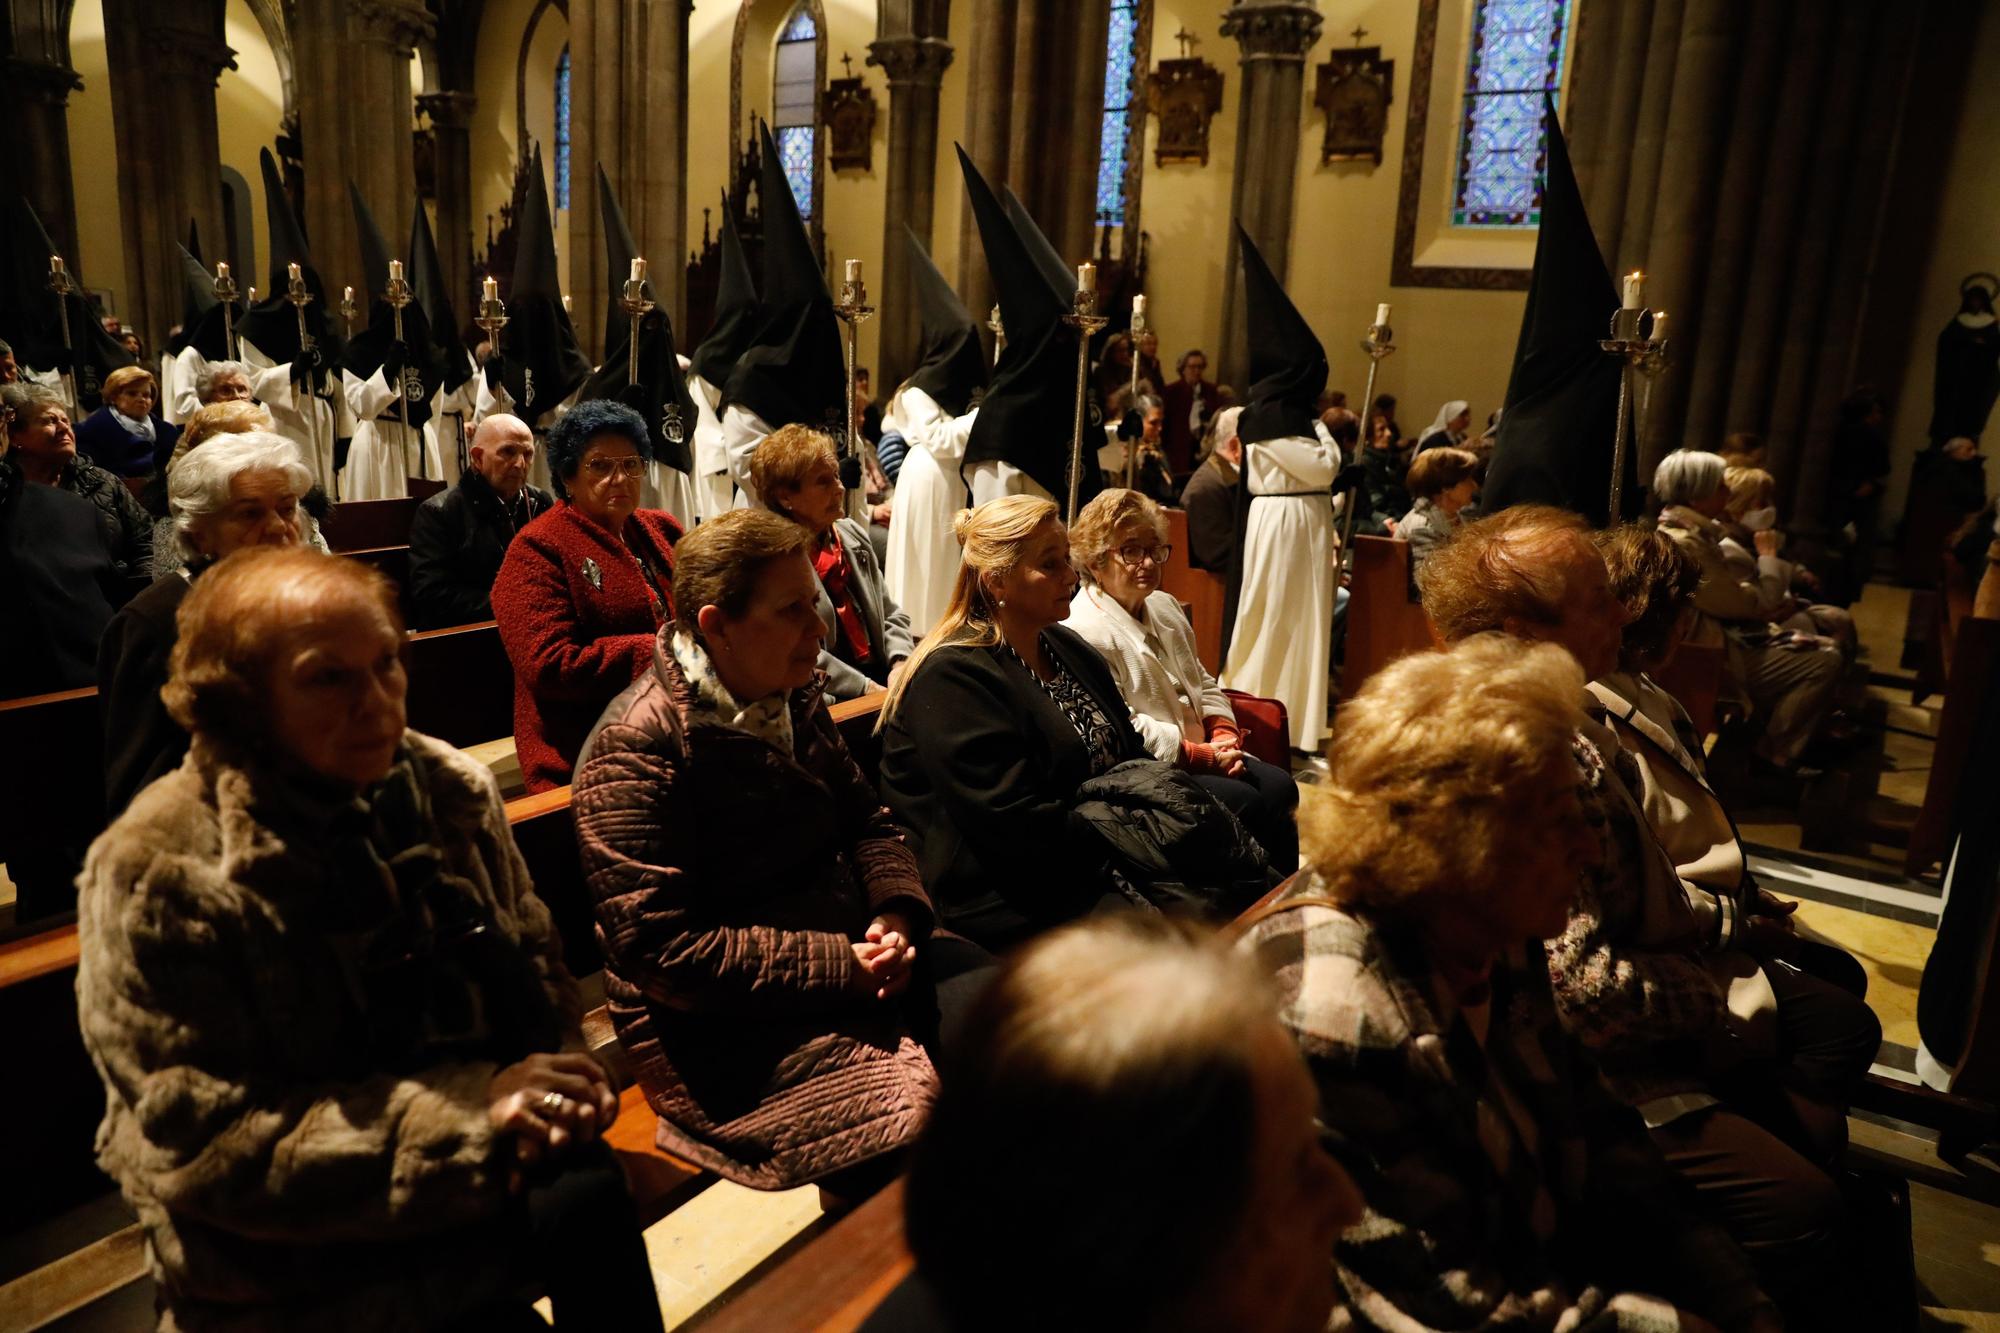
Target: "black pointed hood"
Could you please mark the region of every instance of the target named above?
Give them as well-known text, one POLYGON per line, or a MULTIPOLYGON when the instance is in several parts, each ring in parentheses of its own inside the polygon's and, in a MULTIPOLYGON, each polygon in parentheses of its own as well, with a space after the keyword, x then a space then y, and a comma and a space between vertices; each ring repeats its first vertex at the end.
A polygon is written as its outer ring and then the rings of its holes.
POLYGON ((948 414, 955 417, 969 411, 973 395, 986 382, 986 359, 976 323, 907 223, 903 228, 911 254, 910 273, 915 286, 921 330, 918 364, 905 383, 928 394, 948 414))
POLYGON ((65 345, 57 295, 49 285, 49 257, 57 252, 26 196, 17 196, 5 237, 7 253, 0 261, 5 264, 11 290, 0 293, 0 336, 12 345, 19 363, 40 370, 75 369, 77 395, 86 411, 101 405, 101 381, 111 370, 135 363, 122 344, 104 329, 100 313, 82 295, 83 277, 70 256, 64 256, 72 281, 72 292, 59 303, 68 310, 69 345, 65 345))
MULTIPOLYGON (((180 332, 168 340, 164 348, 166 355, 177 357, 189 344, 205 315, 217 305, 211 276, 202 267, 198 258, 188 248, 176 246, 182 290, 182 307, 180 319, 180 332)), ((195 238, 191 222, 191 240, 195 238)))
MULTIPOLYGON (((1034 256, 1030 242, 1015 225, 961 146, 958 150, 962 173, 1000 307, 1007 340, 968 438, 966 465, 999 459, 1020 468, 1061 503, 1066 502, 1076 403, 1077 332, 1063 321, 1071 306, 1050 284, 1048 274, 1034 256)), ((1079 484, 1079 504, 1087 502, 1102 486, 1095 460, 1102 418, 1092 402, 1087 408, 1084 466, 1079 484)))
POLYGON ((1037 268, 1060 302, 1067 306, 1072 300, 1075 289, 1073 273, 1010 186, 1003 185, 1004 206, 1007 218, 1021 238, 1037 268))
MULTIPOLYGON (((1580 513, 1600 525, 1606 522, 1620 375, 1618 363, 1600 349, 1620 300, 1585 212, 1553 101, 1545 98, 1546 174, 1534 265, 1513 367, 1482 502, 1483 511, 1491 514, 1518 503, 1549 503, 1580 513)), ((1635 448, 1629 451, 1625 496, 1635 509, 1640 499, 1635 448)))
POLYGON ((539 147, 534 148, 522 206, 516 216, 517 250, 508 308, 509 322, 502 333, 504 355, 498 359, 501 379, 520 417, 532 425, 567 398, 588 378, 591 369, 562 301, 551 213, 539 147))
POLYGON ((656 307, 641 318, 638 349, 638 383, 630 383, 627 358, 630 340, 629 318, 625 340, 586 382, 579 395, 580 400, 611 399, 632 408, 648 423, 654 459, 688 474, 694 470, 691 444, 697 411, 679 363, 671 323, 664 309, 656 307))
POLYGON ((199 237, 198 221, 190 217, 188 227, 188 241, 186 249, 196 262, 197 267, 202 267, 202 250, 199 237))
POLYGON ((424 314, 430 339, 430 360, 435 367, 435 380, 447 392, 454 392, 472 376, 472 365, 460 337, 455 310, 452 304, 427 213, 419 201, 413 209, 411 252, 411 282, 415 301, 424 314))
POLYGON ((1244 444, 1296 436, 1312 436, 1315 403, 1325 387, 1329 366, 1321 344, 1239 222, 1237 230, 1245 294, 1245 315, 1248 328, 1250 385, 1248 403, 1239 420, 1238 434, 1244 444))
POLYGON ((768 127, 760 124, 761 153, 759 193, 763 227, 763 320, 752 340, 737 359, 725 388, 724 403, 743 406, 774 428, 800 422, 838 437, 844 436, 847 416, 845 368, 840 328, 824 277, 768 127))
POLYGON ((271 253, 265 299, 244 314, 240 333, 275 364, 292 364, 296 380, 320 365, 337 365, 338 339, 334 336, 327 308, 323 281, 314 264, 301 227, 291 207, 274 159, 268 149, 259 150, 271 253), (302 357, 298 315, 288 298, 289 264, 298 263, 311 300, 304 308, 306 330, 314 342, 314 357, 302 357))
POLYGON ((380 299, 389 277, 389 262, 393 256, 386 240, 356 184, 351 179, 349 183, 350 200, 356 222, 358 243, 361 252, 365 294, 371 302, 380 299))
MULTIPOLYGON (((402 340, 396 338, 396 313, 385 297, 393 254, 356 186, 350 181, 350 193, 363 260, 363 275, 368 284, 368 326, 347 344, 342 363, 347 371, 366 381, 380 369, 390 386, 399 386, 408 400, 408 422, 419 427, 430 418, 432 400, 439 385, 438 372, 431 358, 431 334, 422 306, 414 300, 401 310, 402 340)), ((402 418, 400 406, 387 414, 402 418)))
POLYGON ((707 336, 691 356, 692 372, 716 387, 726 384, 735 362, 762 322, 762 311, 755 283, 745 254, 732 208, 725 191, 721 200, 721 228, 718 283, 713 323, 707 336))
MULTIPOLYGON (((601 162, 598 166, 598 179, 607 264, 608 298, 605 314, 604 359, 607 363, 630 337, 630 319, 621 304, 632 261, 640 256, 621 205, 601 162)), ((645 299, 659 302, 649 276, 645 284, 645 299)))

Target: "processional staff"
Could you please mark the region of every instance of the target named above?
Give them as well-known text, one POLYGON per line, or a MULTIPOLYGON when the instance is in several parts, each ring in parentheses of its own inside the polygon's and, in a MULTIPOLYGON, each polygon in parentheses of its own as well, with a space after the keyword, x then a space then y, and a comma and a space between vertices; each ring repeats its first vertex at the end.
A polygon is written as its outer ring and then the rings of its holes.
POLYGON ((845 323, 846 437, 841 452, 842 483, 851 489, 864 485, 859 454, 860 418, 856 398, 856 352, 859 325, 875 313, 875 309, 867 304, 862 260, 849 258, 845 261, 839 301, 835 306, 836 313, 845 323))
POLYGON ((358 312, 353 286, 349 285, 344 287, 341 301, 338 308, 344 324, 344 340, 351 342, 353 322, 358 312))
MULTIPOLYGON (((408 379, 413 367, 409 364, 413 354, 404 341, 403 309, 411 302, 411 291, 405 279, 403 261, 391 258, 389 265, 390 275, 384 290, 384 299, 392 309, 394 343, 403 347, 403 362, 397 369, 396 388, 401 426, 406 478, 410 474, 408 470, 411 428, 409 413, 408 379)), ((427 465, 423 457, 424 450, 418 445, 418 476, 427 479, 427 465)))
POLYGON ((68 299, 73 289, 73 281, 60 254, 50 254, 49 287, 57 295, 59 323, 64 350, 65 368, 60 372, 69 403, 70 414, 73 421, 81 420, 74 365, 76 359, 74 342, 69 321, 68 299))
MULTIPOLYGON (((1130 407, 1136 410, 1139 393, 1140 367, 1140 341, 1147 329, 1146 315, 1147 297, 1143 294, 1136 294, 1133 299, 1129 337, 1130 341, 1130 407)), ((1132 489, 1135 485, 1139 441, 1126 440, 1125 488, 1132 489)))
POLYGON ((1086 399, 1090 337, 1110 323, 1107 318, 1096 314, 1096 265, 1086 262, 1077 266, 1077 290, 1074 295, 1072 313, 1063 317, 1063 322, 1076 330, 1078 338, 1075 410, 1065 523, 1073 524, 1077 513, 1083 461, 1083 438, 1086 419, 1086 399))
POLYGON ((1644 308, 1644 272, 1635 270, 1623 278, 1621 307, 1612 316, 1610 337, 1600 342, 1601 350, 1620 359, 1620 384, 1606 522, 1612 526, 1621 522, 1624 473, 1630 445, 1632 385, 1634 371, 1646 377, 1648 383, 1664 368, 1667 360, 1666 314, 1644 308))
POLYGON ((628 386, 637 386, 639 382, 638 355, 641 321, 654 307, 654 303, 645 297, 648 263, 644 258, 633 258, 631 262, 630 275, 623 288, 620 304, 630 319, 630 338, 628 344, 628 386))
POLYGON ((233 361, 239 359, 239 355, 233 320, 233 305, 240 291, 230 271, 228 262, 217 262, 212 292, 222 307, 225 338, 225 358, 233 361))
MULTIPOLYGON (((1373 406, 1380 362, 1397 350, 1393 343, 1393 330, 1389 323, 1391 304, 1378 303, 1374 321, 1359 344, 1369 360, 1364 399, 1363 430, 1357 438, 1357 453, 1365 458, 1365 451, 1373 446, 1373 406)), ((1360 505, 1356 491, 1351 487, 1347 492, 1340 533, 1340 566, 1343 573, 1351 571, 1353 559, 1353 535, 1360 505)))
MULTIPOLYGON (((300 357, 309 368, 304 396, 315 405, 311 419, 311 429, 316 437, 321 427, 316 405, 321 401, 315 389, 319 376, 319 358, 315 340, 309 331, 304 311, 312 298, 304 278, 300 264, 291 261, 287 268, 287 284, 285 299, 293 305, 298 326, 300 357)), ((319 440, 314 439, 315 464, 324 466, 330 456, 319 449, 319 440)), ((320 482, 331 494, 334 489, 332 477, 321 475, 320 482)))
POLYGON ((994 354, 993 359, 996 366, 1006 345, 1006 336, 1000 306, 996 303, 991 310, 987 326, 994 336, 994 354))

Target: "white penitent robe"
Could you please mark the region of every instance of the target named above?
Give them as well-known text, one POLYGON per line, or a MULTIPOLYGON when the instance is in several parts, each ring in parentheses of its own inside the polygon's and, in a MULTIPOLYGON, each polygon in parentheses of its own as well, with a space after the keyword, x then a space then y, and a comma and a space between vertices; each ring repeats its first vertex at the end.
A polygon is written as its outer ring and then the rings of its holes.
POLYGON ((686 380, 697 411, 694 439, 695 474, 693 480, 695 516, 701 521, 717 517, 735 507, 735 488, 720 415, 721 389, 699 376, 689 375, 686 380))
POLYGON ((171 424, 178 426, 185 423, 181 410, 180 363, 177 356, 170 356, 163 353, 159 360, 158 376, 159 394, 159 409, 163 418, 171 424))
POLYGON ((343 390, 355 424, 346 466, 340 475, 342 500, 398 499, 408 494, 407 478, 415 476, 437 479, 441 472, 434 423, 405 429, 400 416, 396 391, 379 368, 366 380, 343 371, 343 390))
POLYGON ((1316 437, 1289 437, 1245 444, 1243 465, 1251 498, 1244 538, 1243 572, 1233 633, 1222 679, 1225 687, 1282 701, 1288 710, 1294 746, 1309 751, 1318 750, 1327 732, 1328 677, 1337 576, 1334 563, 1336 531, 1329 491, 1337 470, 1337 457, 1316 437))
POLYGON ((972 508, 1006 496, 1026 494, 1061 503, 1029 475, 1012 464, 1001 460, 990 460, 973 464, 967 477, 972 508))
POLYGON ((175 424, 182 424, 200 405, 197 389, 198 379, 208 364, 207 359, 191 344, 177 355, 172 377, 174 384, 172 397, 166 397, 163 387, 163 405, 170 405, 172 411, 163 411, 163 417, 175 424))
POLYGON ((906 386, 893 397, 883 418, 884 430, 900 433, 909 445, 896 484, 892 521, 889 526, 885 577, 891 597, 908 614, 913 630, 921 636, 938 623, 948 605, 960 565, 960 549, 954 533, 954 516, 968 504, 969 492, 959 473, 976 410, 952 418, 923 390, 906 386))
POLYGON ((291 380, 291 363, 276 364, 251 342, 241 341, 238 349, 243 362, 251 368, 250 387, 254 398, 271 414, 275 431, 300 446, 301 458, 327 496, 336 496, 334 460, 336 440, 352 434, 353 424, 343 393, 331 386, 324 395, 309 394, 291 380))
POLYGON ((730 404, 724 410, 722 418, 723 441, 730 475, 739 491, 732 506, 738 508, 754 507, 760 502, 751 481, 750 461, 758 444, 772 432, 772 427, 754 412, 738 404, 730 404))

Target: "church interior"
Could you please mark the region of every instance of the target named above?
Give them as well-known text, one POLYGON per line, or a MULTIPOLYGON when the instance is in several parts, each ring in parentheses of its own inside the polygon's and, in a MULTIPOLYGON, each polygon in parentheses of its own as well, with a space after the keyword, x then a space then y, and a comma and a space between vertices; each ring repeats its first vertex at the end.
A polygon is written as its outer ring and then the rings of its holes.
POLYGON ((2000 387, 1999 3, 1869 0, 0 0, 0 755, 1 1331, 266 1328, 1061 1329, 2000 1330, 2000 520, 1982 442, 2000 387))

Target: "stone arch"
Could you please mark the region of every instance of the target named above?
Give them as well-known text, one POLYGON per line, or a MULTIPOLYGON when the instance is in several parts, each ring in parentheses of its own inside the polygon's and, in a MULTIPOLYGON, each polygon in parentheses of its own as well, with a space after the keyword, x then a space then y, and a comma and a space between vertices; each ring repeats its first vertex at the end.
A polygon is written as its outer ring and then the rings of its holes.
MULTIPOLYGON (((744 120, 744 72, 746 48, 754 38, 761 38, 766 46, 775 42, 775 36, 795 9, 802 4, 813 17, 816 33, 815 86, 823 93, 827 77, 828 29, 823 0, 740 0, 731 39, 730 161, 737 162, 749 139, 749 129, 744 120)), ((815 124, 821 135, 816 144, 819 157, 814 170, 812 212, 808 227, 815 248, 823 251, 825 198, 824 121, 816 107, 815 124)), ((759 50, 767 79, 771 78, 771 51, 759 50)))
POLYGON ((297 126, 297 109, 293 56, 289 31, 285 23, 280 0, 244 0, 268 43, 278 69, 282 92, 282 119, 287 126, 297 126))

